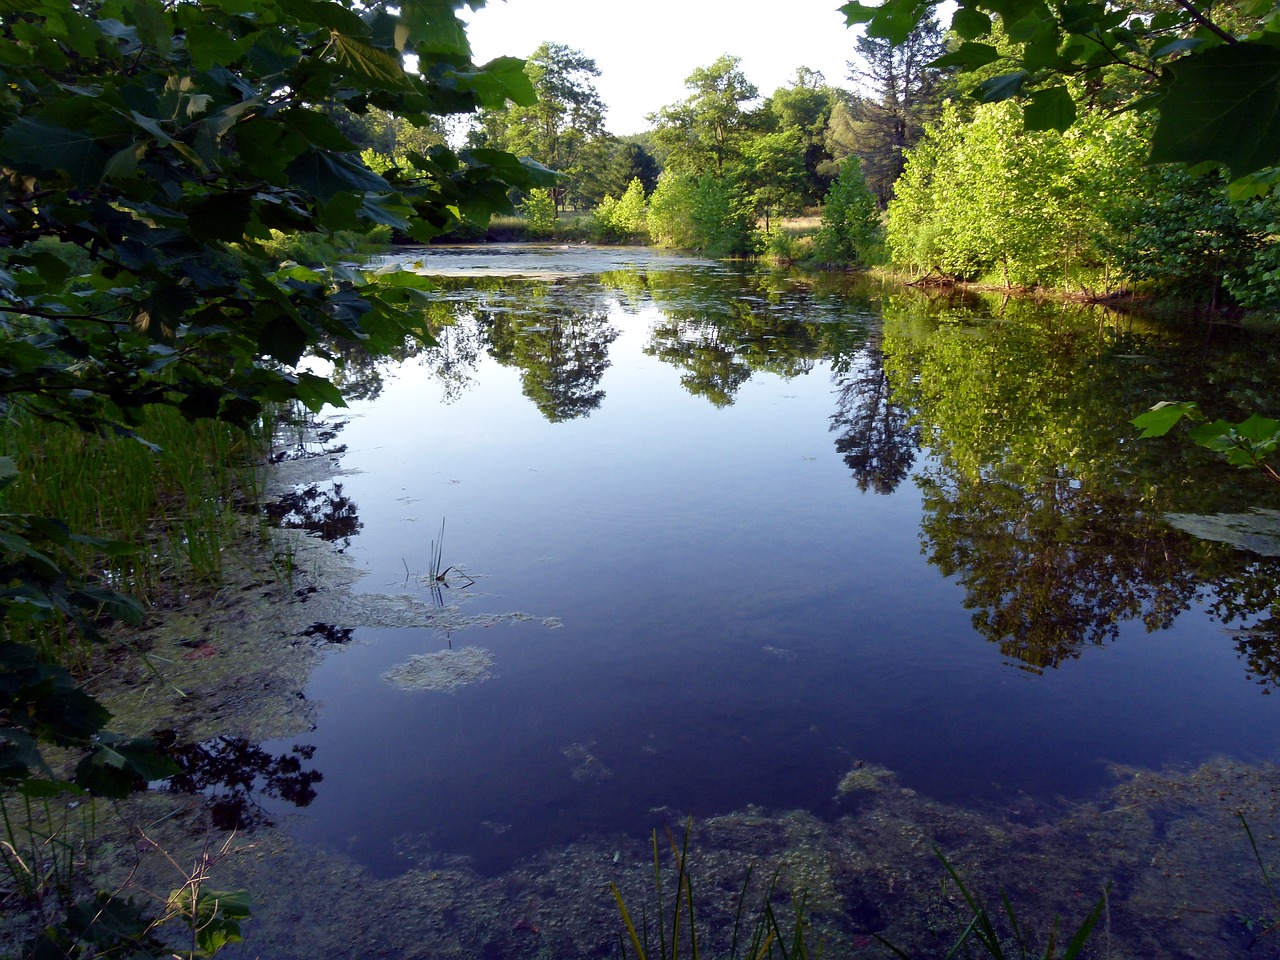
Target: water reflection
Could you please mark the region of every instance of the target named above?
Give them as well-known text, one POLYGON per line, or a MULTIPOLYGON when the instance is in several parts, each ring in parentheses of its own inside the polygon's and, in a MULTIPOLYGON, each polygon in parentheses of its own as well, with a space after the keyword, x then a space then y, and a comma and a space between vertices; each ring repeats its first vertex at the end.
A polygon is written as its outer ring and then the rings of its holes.
MULTIPOLYGON (((889 496, 915 469, 922 446, 930 458, 916 476, 925 511, 919 528, 925 554, 940 571, 963 585, 976 630, 1018 665, 1039 672, 1078 657, 1084 647, 1116 639, 1127 621, 1162 631, 1195 602, 1215 595, 1219 617, 1248 622, 1235 641, 1253 676, 1276 677, 1274 631, 1251 623, 1265 612, 1233 601, 1236 573, 1209 573, 1206 564, 1238 568, 1229 550, 1186 537, 1160 519, 1170 509, 1205 510, 1218 497, 1236 502, 1260 492, 1240 476, 1224 482, 1205 461, 1172 460, 1160 445, 1131 443, 1123 421, 1166 393, 1172 377, 1222 397, 1221 375, 1208 376, 1195 355, 1203 340, 1179 355, 1167 336, 1094 308, 1047 309, 1024 301, 959 294, 929 295, 829 277, 801 278, 789 273, 648 266, 557 279, 444 277, 429 318, 437 343, 419 354, 449 403, 475 383, 483 356, 520 371, 521 391, 552 424, 585 417, 602 407, 617 313, 651 316, 644 353, 677 370, 684 391, 726 409, 755 374, 800 378, 823 364, 831 367, 836 399, 828 430, 859 491, 889 496), (1191 474, 1214 479, 1189 485, 1191 474)), ((339 486, 330 497, 315 489, 304 491, 292 514, 346 541, 360 526, 339 486)), ((348 374, 376 378, 376 366, 347 361, 348 374)), ((1257 384, 1270 379, 1244 347, 1257 384)), ((1210 366, 1223 369, 1221 350, 1210 366)))
POLYGON ((895 401, 891 385, 884 367, 884 355, 877 337, 869 342, 849 371, 836 377, 837 410, 830 418, 830 432, 838 432, 834 446, 852 472, 860 491, 870 490, 883 495, 891 494, 909 474, 915 463, 921 435, 919 425, 912 421, 909 409, 895 401))
MULTIPOLYGON (((918 302, 903 300, 886 312, 885 343, 895 395, 914 409, 914 419, 935 456, 916 480, 923 494, 922 544, 932 563, 964 585, 975 628, 1021 666, 1038 672, 1079 656, 1082 648, 1118 638, 1123 623, 1137 619, 1149 632, 1169 628, 1179 614, 1210 593, 1209 564, 1239 565, 1229 549, 1184 535, 1161 519, 1183 501, 1192 464, 1167 458, 1157 445, 1132 443, 1124 431, 1125 410, 1142 410, 1164 389, 1172 370, 1152 362, 1154 339, 1102 325, 1086 312, 1031 313, 1012 303, 1005 309, 1023 313, 1012 323, 957 323, 955 314, 930 318, 918 302)), ((1201 473, 1205 486, 1219 486, 1212 473, 1201 473)), ((1164 351, 1165 363, 1176 369, 1179 361, 1164 351)))
POLYGON ((275 501, 268 503, 264 509, 271 522, 284 528, 305 530, 327 541, 340 543, 342 548, 350 547, 351 540, 362 528, 355 502, 344 494, 344 485, 338 482, 325 482, 301 485, 283 494, 275 501))
POLYGON ((295 744, 287 754, 273 755, 247 739, 235 736, 220 736, 202 743, 179 743, 173 730, 161 730, 154 733, 160 752, 176 763, 181 771, 166 781, 165 790, 176 793, 205 794, 213 825, 219 830, 240 830, 273 824, 261 801, 268 798, 285 802, 295 807, 307 807, 316 797, 315 785, 324 779, 319 771, 303 766, 313 758, 315 747, 295 744))
POLYGON ((535 312, 533 317, 514 317, 507 313, 478 312, 477 316, 488 337, 490 355, 500 363, 520 369, 523 395, 531 400, 548 421, 556 423, 587 416, 600 405, 605 395, 598 385, 609 365, 608 348, 619 333, 609 322, 604 304, 590 310, 535 312))

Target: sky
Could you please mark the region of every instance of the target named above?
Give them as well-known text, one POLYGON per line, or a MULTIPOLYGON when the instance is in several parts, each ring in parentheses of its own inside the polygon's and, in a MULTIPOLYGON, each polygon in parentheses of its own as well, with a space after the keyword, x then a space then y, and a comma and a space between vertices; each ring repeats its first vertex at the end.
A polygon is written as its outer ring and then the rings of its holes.
POLYGON ((855 35, 837 9, 841 0, 645 0, 639 4, 607 0, 490 0, 475 13, 463 12, 470 20, 468 34, 477 64, 503 55, 526 57, 543 41, 562 43, 593 58, 601 71, 595 87, 609 108, 605 127, 617 136, 636 133, 651 127, 645 116, 689 96, 683 80, 696 68, 708 66, 724 53, 740 56, 742 71, 764 96, 792 82, 800 66, 819 71, 831 85, 849 87, 847 62, 854 57, 855 35))

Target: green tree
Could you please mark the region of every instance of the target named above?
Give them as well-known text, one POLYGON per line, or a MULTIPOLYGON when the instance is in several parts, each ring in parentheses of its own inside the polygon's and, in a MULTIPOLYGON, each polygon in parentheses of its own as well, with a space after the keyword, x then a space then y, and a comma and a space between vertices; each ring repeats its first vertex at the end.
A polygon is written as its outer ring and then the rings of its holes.
POLYGON ((557 209, 562 209, 577 184, 590 168, 601 166, 605 162, 597 142, 604 136, 603 119, 605 107, 592 81, 601 74, 595 62, 582 52, 557 43, 542 43, 527 59, 524 70, 536 94, 535 103, 498 105, 482 112, 477 129, 472 131, 472 141, 533 159, 567 176, 568 181, 552 188, 557 209))
POLYGON ((1141 126, 1130 116, 1088 115, 1068 135, 1025 131, 1017 103, 980 105, 969 122, 955 105, 948 107, 911 153, 888 212, 888 240, 893 262, 920 272, 1024 286, 1090 286, 1106 281, 1107 238, 1115 232, 1114 213, 1121 202, 1135 196, 1143 140, 1141 126))
POLYGON ((673 172, 698 176, 708 172, 719 176, 740 159, 742 148, 752 130, 752 122, 745 105, 756 99, 759 92, 740 70, 741 58, 724 54, 708 67, 695 69, 685 80, 685 87, 692 92, 684 101, 664 107, 649 118, 655 125, 652 138, 662 151, 665 167, 673 172))
POLYGON ((882 242, 882 231, 879 208, 864 179, 859 161, 850 156, 841 164, 839 176, 825 198, 820 227, 815 239, 815 253, 820 262, 832 264, 865 265, 877 259, 882 242))
POLYGON ((777 88, 760 109, 768 114, 772 126, 779 132, 793 132, 799 139, 805 173, 801 199, 805 205, 818 203, 828 187, 831 176, 831 157, 825 135, 838 97, 820 73, 801 66, 791 86, 777 88))
POLYGON ((857 114, 850 112, 847 120, 848 152, 860 158, 864 177, 883 207, 888 202, 905 163, 905 154, 923 135, 925 125, 939 115, 945 86, 945 72, 932 64, 946 51, 946 42, 936 18, 927 15, 912 29, 903 42, 897 44, 869 35, 860 35, 855 43, 860 63, 850 63, 850 77, 869 93, 857 102, 857 114))
MULTIPOLYGON (((951 19, 952 31, 962 42, 934 65, 988 74, 973 92, 981 101, 992 102, 1022 96, 1028 105, 1022 119, 1027 130, 1067 130, 1082 112, 1077 107, 1102 100, 1110 107, 1126 105, 1159 110, 1149 152, 1153 162, 1221 163, 1236 179, 1280 163, 1280 130, 1271 107, 1280 97, 1280 51, 1274 41, 1280 27, 1270 0, 1218 5, 1188 0, 1154 9, 1147 3, 1079 5, 1032 0, 1012 6, 1000 0, 960 0, 951 19), (1128 79, 1116 83, 1112 66, 1124 68, 1128 79), (1065 81, 1075 75, 1087 81, 1072 88, 1065 81)), ((914 0, 888 0, 873 6, 853 0, 842 7, 850 24, 865 24, 867 36, 900 46, 939 4, 914 0)))
POLYGON ((1215 172, 1194 177, 1178 166, 1164 165, 1145 171, 1143 190, 1127 198, 1114 215, 1114 231, 1108 238, 1108 246, 1115 256, 1118 268, 1136 285, 1163 295, 1207 303, 1214 310, 1229 296, 1223 285, 1231 276, 1244 276, 1271 230, 1254 231, 1241 219, 1242 207, 1231 202, 1220 175, 1215 172))
POLYGON ((632 180, 621 198, 615 200, 611 195, 607 195, 593 211, 593 220, 597 229, 604 239, 612 241, 625 241, 636 238, 645 228, 646 201, 644 188, 640 180, 637 178, 632 180))
POLYGON ((745 195, 745 199, 758 217, 764 217, 764 231, 769 231, 771 213, 783 216, 798 214, 803 206, 806 189, 806 173, 804 165, 804 147, 799 131, 793 128, 782 132, 761 134, 751 139, 744 145, 740 162, 731 172, 731 179, 745 195))
POLYGON ((752 233, 756 218, 753 210, 743 200, 733 181, 707 173, 697 177, 664 171, 650 200, 647 221, 651 236, 659 245, 704 252, 711 256, 731 257, 749 253, 752 248, 752 233))

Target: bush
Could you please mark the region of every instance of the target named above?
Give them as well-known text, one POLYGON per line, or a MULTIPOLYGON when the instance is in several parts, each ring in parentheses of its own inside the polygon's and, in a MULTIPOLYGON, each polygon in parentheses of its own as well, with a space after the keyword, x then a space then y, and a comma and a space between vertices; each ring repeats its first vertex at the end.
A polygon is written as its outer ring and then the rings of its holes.
POLYGON ((527 226, 527 233, 530 238, 549 238, 554 232, 556 227, 557 213, 555 202, 549 190, 536 188, 529 192, 525 200, 519 204, 520 210, 525 218, 527 226))
POLYGON ((624 242, 634 239, 645 229, 645 197, 643 185, 638 178, 634 177, 621 199, 617 200, 607 194, 592 213, 592 235, 594 240, 606 242, 624 242))
POLYGON ((818 262, 826 264, 868 265, 881 258, 883 239, 880 215, 876 201, 866 184, 859 160, 850 156, 842 163, 838 177, 828 192, 822 214, 820 227, 814 241, 814 255, 818 262))
POLYGON ((747 206, 737 194, 732 181, 707 174, 695 179, 689 176, 663 173, 649 203, 648 222, 650 234, 659 245, 704 252, 713 257, 731 257, 749 254, 753 251, 752 228, 754 218, 747 206))

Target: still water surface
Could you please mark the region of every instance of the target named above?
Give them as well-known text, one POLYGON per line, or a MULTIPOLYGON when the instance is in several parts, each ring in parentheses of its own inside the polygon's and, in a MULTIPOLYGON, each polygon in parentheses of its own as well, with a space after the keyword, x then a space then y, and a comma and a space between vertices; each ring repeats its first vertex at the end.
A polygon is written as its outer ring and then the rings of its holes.
MULTIPOLYGON (((750 806, 830 812, 839 780, 859 764, 882 766, 928 797, 1031 817, 1060 800, 1089 798, 1110 782, 1109 765, 1195 764, 1220 754, 1251 760, 1276 758, 1269 633, 1242 638, 1223 629, 1257 621, 1275 590, 1275 562, 1186 536, 1163 522, 1165 511, 1208 512, 1264 503, 1269 492, 1171 443, 1134 443, 1125 421, 1157 400, 1193 391, 1215 403, 1251 388, 1226 371, 1249 343, 1205 347, 1099 312, 1038 311, 994 300, 940 300, 842 277, 804 278, 632 250, 485 248, 408 254, 443 279, 433 315, 441 345, 393 363, 353 365, 345 374, 354 399, 337 442, 347 445, 340 493, 350 514, 340 544, 366 575, 357 590, 414 596, 482 619, 464 628, 360 629, 317 670, 305 696, 322 703, 309 764, 324 775, 306 809, 274 808, 302 839, 342 850, 385 876, 427 854, 465 856, 482 872, 591 833, 643 838, 653 826, 682 815, 709 816, 750 806), (402 689, 383 675, 414 655, 474 647, 488 652, 490 677, 452 691, 402 689), (427 576, 443 520, 442 584, 427 576)), ((265 747, 286 753, 298 738, 265 747)))

